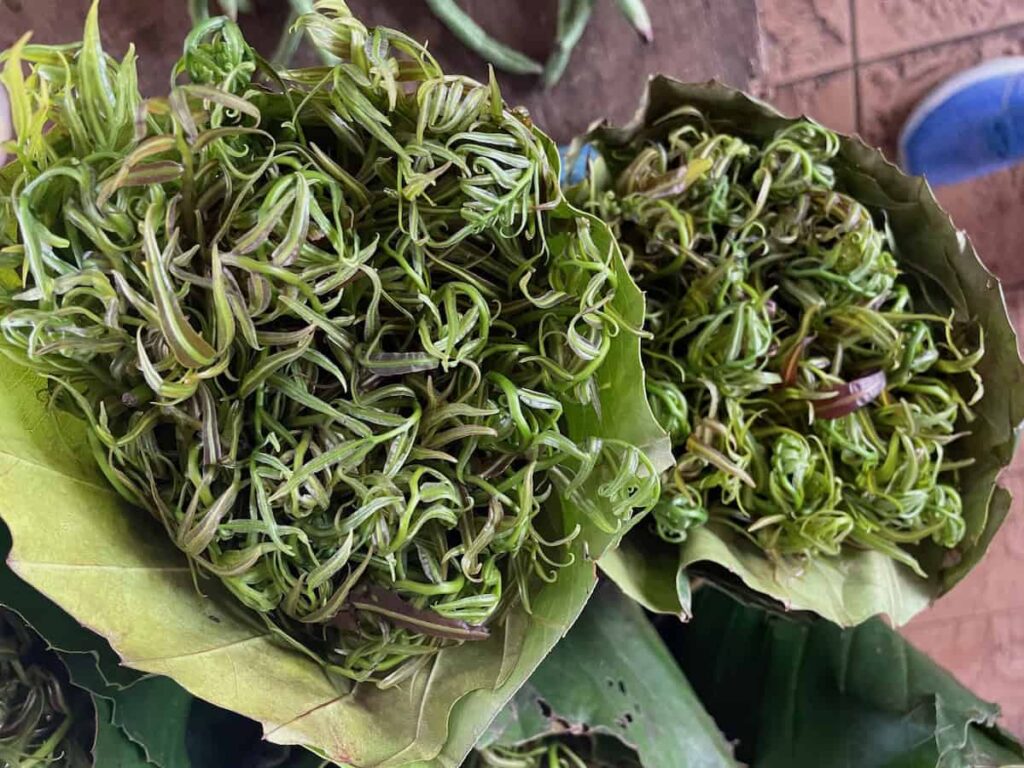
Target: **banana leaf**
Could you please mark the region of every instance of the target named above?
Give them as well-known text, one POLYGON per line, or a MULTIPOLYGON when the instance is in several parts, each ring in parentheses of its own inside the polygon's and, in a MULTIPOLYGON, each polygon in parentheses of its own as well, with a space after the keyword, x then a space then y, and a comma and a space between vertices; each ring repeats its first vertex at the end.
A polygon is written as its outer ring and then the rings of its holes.
POLYGON ((114 768, 151 768, 156 765, 148 761, 143 747, 128 737, 124 730, 116 726, 113 722, 114 704, 108 699, 98 696, 92 696, 91 700, 95 709, 96 723, 96 734, 92 751, 93 765, 114 768))
MULTIPOLYGON (((604 556, 601 566, 632 596, 653 611, 686 615, 687 591, 678 588, 680 567, 745 597, 788 610, 808 610, 842 625, 855 625, 876 614, 886 614, 901 625, 961 580, 980 559, 1009 511, 1010 494, 997 484, 997 474, 1011 462, 1024 414, 1024 372, 1000 283, 982 264, 968 238, 940 207, 924 179, 908 177, 857 137, 843 136, 835 166, 838 188, 883 215, 894 238, 898 263, 916 287, 916 298, 933 312, 979 323, 984 332, 986 352, 978 368, 985 382, 985 394, 976 407, 970 435, 959 444, 957 457, 974 459, 972 467, 960 476, 966 534, 956 548, 948 551, 930 543, 909 548, 928 575, 925 579, 881 553, 846 546, 841 555, 791 563, 769 560, 762 551, 729 527, 713 523, 692 532, 682 546, 663 543, 641 524, 618 549, 604 556)), ((750 139, 763 140, 793 122, 762 102, 718 83, 686 84, 661 76, 652 79, 637 117, 627 127, 596 126, 584 140, 614 147, 657 132, 657 118, 683 105, 693 105, 709 118, 714 128, 750 139)))
POLYGON ((1024 747, 995 725, 999 707, 981 700, 877 617, 855 628, 843 629, 821 619, 798 621, 744 605, 716 589, 706 588, 694 595, 695 620, 687 625, 665 621, 665 637, 694 688, 727 737, 736 743, 737 757, 754 768, 958 768, 1017 765, 1024 763, 1024 747))
MULTIPOLYGON (((164 677, 148 676, 124 690, 110 687, 93 690, 93 686, 82 685, 81 666, 88 670, 89 660, 84 654, 62 654, 61 658, 70 671, 72 681, 90 691, 99 718, 113 729, 119 731, 137 748, 133 751, 141 755, 145 764, 160 768, 201 768, 189 761, 186 751, 186 731, 189 712, 196 699, 173 681, 164 677)), ((97 751, 96 765, 107 765, 97 751)))
POLYGON ((591 736, 612 736, 636 753, 643 768, 675 768, 682 753, 689 768, 728 768, 735 765, 732 752, 639 606, 626 598, 613 584, 604 581, 567 637, 554 649, 493 724, 478 746, 520 747, 553 735, 564 733, 591 736))
MULTIPOLYGON (((445 649, 414 679, 389 690, 332 678, 317 662, 277 641, 264 624, 245 613, 212 582, 196 574, 158 526, 143 513, 126 505, 93 465, 82 423, 49 407, 44 381, 5 360, 0 363, 0 516, 9 526, 14 542, 8 561, 11 570, 90 629, 105 637, 127 668, 169 677, 193 695, 260 722, 266 738, 274 743, 304 745, 350 766, 458 766, 498 712, 575 621, 596 584, 596 559, 617 538, 601 532, 579 509, 561 509, 566 531, 579 523, 583 532, 572 544, 573 563, 533 597, 531 614, 520 608, 511 611, 502 629, 488 640, 445 649)), ((597 378, 604 407, 600 414, 568 409, 569 435, 580 440, 591 436, 624 439, 647 449, 660 472, 666 465, 665 439, 646 404, 637 335, 620 333, 597 378)), ((594 218, 591 232, 598 246, 612 252, 621 278, 615 308, 630 325, 639 328, 643 321, 643 298, 631 281, 608 229, 594 218)), ((578 216, 563 202, 552 218, 578 216)), ((551 145, 552 162, 557 163, 557 150, 551 145)))

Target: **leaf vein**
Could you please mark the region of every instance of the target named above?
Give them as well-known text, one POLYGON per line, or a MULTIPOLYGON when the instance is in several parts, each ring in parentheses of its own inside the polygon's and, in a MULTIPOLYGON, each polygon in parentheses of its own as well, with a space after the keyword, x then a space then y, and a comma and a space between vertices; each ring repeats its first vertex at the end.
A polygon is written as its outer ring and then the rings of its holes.
MULTIPOLYGON (((17 455, 5 449, 0 449, 0 456, 9 458, 13 463, 21 463, 63 478, 98 491, 120 498, 114 489, 108 486, 99 484, 92 481, 70 475, 63 472, 53 467, 17 455)), ((4 476, 9 473, 3 473, 0 477, 4 476)))
POLYGON ((169 573, 188 573, 190 569, 186 566, 152 566, 143 564, 139 565, 77 563, 56 563, 22 560, 12 556, 8 560, 10 567, 17 572, 22 568, 31 568, 53 570, 116 571, 143 571, 169 573))
POLYGON ((126 663, 135 666, 145 664, 168 661, 174 661, 223 652, 254 640, 260 640, 269 636, 270 632, 264 632, 235 640, 231 642, 187 653, 183 653, 166 656, 124 659, 126 663))

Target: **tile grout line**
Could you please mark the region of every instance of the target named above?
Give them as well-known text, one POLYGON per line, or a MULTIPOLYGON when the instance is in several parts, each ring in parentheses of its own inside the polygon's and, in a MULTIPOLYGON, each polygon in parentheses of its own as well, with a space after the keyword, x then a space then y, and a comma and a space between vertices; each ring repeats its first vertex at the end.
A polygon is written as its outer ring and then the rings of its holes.
POLYGON ((851 19, 851 40, 853 48, 850 62, 823 70, 785 78, 775 81, 766 76, 765 81, 772 88, 781 88, 813 81, 817 79, 834 76, 853 69, 854 86, 859 96, 859 85, 857 74, 864 66, 893 61, 903 56, 919 53, 945 45, 967 42, 992 34, 996 34, 1020 29, 1024 31, 1024 21, 1017 21, 1004 25, 914 47, 865 59, 860 58, 856 49, 855 6, 856 0, 848 0, 851 19))
POLYGON ((852 67, 852 85, 854 105, 854 126, 857 134, 861 134, 863 130, 863 118, 861 100, 860 69, 860 58, 858 41, 856 0, 848 0, 852 67))
MULTIPOLYGON (((858 65, 862 64, 867 65, 887 62, 907 55, 919 53, 947 45, 968 42, 993 34, 1001 33, 1020 28, 1024 30, 1024 20, 1018 20, 998 26, 944 39, 918 45, 912 47, 883 54, 856 61, 858 65)), ((851 6, 851 14, 855 0, 850 0, 851 6)))
POLYGON ((912 619, 912 623, 905 624, 900 630, 908 628, 912 631, 918 629, 930 629, 930 625, 948 624, 954 622, 959 622, 965 619, 983 620, 992 618, 1003 614, 1018 614, 1024 609, 1024 605, 999 605, 1001 606, 986 609, 933 617, 925 613, 919 614, 912 619))
POLYGON ((781 88, 806 83, 822 78, 831 77, 851 70, 854 66, 854 61, 846 63, 817 72, 803 74, 793 77, 786 78, 776 81, 772 80, 769 84, 771 88, 781 88))

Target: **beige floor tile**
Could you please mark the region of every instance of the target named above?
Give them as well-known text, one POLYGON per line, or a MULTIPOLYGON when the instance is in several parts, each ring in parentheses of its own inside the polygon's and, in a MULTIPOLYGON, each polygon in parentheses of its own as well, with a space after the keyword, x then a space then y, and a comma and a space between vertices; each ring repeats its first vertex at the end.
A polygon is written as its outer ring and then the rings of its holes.
POLYGON ((1002 724, 1016 734, 1024 733, 1024 652, 1024 612, 1017 610, 996 612, 964 618, 959 617, 946 620, 919 624, 903 633, 913 644, 954 673, 958 680, 984 699, 1000 704, 1003 713, 1002 724))
POLYGON ((791 115, 806 115, 835 130, 850 133, 856 132, 856 116, 854 76, 851 68, 837 73, 819 76, 784 85, 769 88, 764 95, 781 111, 791 115))
POLYGON ((1024 254, 1021 249, 1024 238, 1024 163, 1009 169, 977 179, 937 188, 936 195, 942 205, 951 215, 956 225, 967 232, 983 262, 1004 282, 1004 286, 1011 287, 1024 283, 1024 254))
MULTIPOLYGON (((949 593, 902 629, 904 636, 946 668, 980 696, 998 703, 1003 709, 1002 725, 1015 734, 1024 734, 1024 592, 1019 588, 1024 569, 1024 452, 1018 451, 1015 461, 1000 480, 1014 497, 1009 516, 994 538, 984 559, 949 593)), ((1024 328, 1024 286, 1007 291, 1006 297, 1012 320, 1017 328, 1024 328)))
POLYGON ((856 47, 859 61, 869 60, 983 32, 1024 20, 1024 0, 855 0, 856 47))
POLYGON ((849 66, 853 62, 850 11, 849 0, 758 0, 758 8, 763 37, 764 73, 768 82, 774 84, 785 83, 849 66))

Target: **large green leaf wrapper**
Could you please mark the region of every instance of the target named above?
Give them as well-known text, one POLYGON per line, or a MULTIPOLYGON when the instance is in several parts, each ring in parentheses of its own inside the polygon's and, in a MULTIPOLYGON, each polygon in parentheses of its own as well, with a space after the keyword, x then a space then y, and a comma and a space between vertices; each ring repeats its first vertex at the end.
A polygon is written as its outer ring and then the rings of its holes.
MULTIPOLYGON (((0 360, 0 515, 10 528, 14 542, 9 561, 11 569, 86 626, 108 639, 127 667, 169 677, 196 696, 261 722, 266 738, 276 743, 304 745, 348 766, 386 768, 410 764, 446 768, 458 766, 489 723, 575 621, 596 584, 596 558, 617 538, 600 532, 577 509, 562 509, 566 531, 579 522, 583 533, 572 543, 573 564, 560 571, 557 581, 536 591, 530 615, 516 607, 489 640, 443 649, 427 667, 406 684, 387 690, 335 680, 315 661, 278 643, 263 624, 241 610, 211 579, 197 578, 161 528, 118 496, 93 464, 83 423, 49 407, 45 381, 4 358, 0 360)), ((646 449, 660 472, 667 465, 667 440, 646 405, 638 335, 620 332, 597 378, 602 406, 600 416, 568 408, 569 434, 579 441, 591 436, 625 439, 646 449)), ((592 237, 616 262, 620 280, 615 307, 633 328, 641 328, 644 312, 642 295, 629 279, 618 248, 603 222, 590 218, 592 237)), ((557 234, 559 221, 573 223, 582 215, 564 203, 550 213, 557 234)), ((544 138, 553 164, 558 162, 556 148, 544 138)), ((554 501, 550 506, 553 516, 560 510, 554 501)))
POLYGON ((1023 764, 1024 746, 996 725, 1000 707, 979 698, 878 618, 846 630, 820 619, 798 621, 746 606, 715 589, 702 589, 694 598, 695 620, 687 625, 674 625, 668 640, 690 682, 727 737, 736 744, 738 758, 754 768, 979 768, 1023 764))
MULTIPOLYGON (((925 580, 881 553, 846 547, 840 556, 795 563, 772 562, 757 547, 726 526, 712 524, 692 532, 681 548, 663 543, 637 528, 618 550, 605 556, 601 566, 634 598, 659 612, 686 614, 685 590, 676 591, 680 566, 711 579, 740 594, 792 610, 810 610, 841 625, 855 625, 874 615, 885 614, 901 625, 955 585, 978 563, 1009 510, 1010 494, 997 484, 997 476, 1012 460, 1024 414, 1024 371, 999 280, 983 266, 966 234, 957 229, 939 205, 924 178, 907 176, 857 137, 841 136, 841 150, 834 162, 838 188, 883 216, 895 239, 895 255, 921 305, 944 315, 954 310, 956 320, 977 322, 983 330, 986 352, 978 368, 985 384, 985 395, 973 409, 977 417, 970 427, 971 435, 957 444, 957 457, 972 457, 975 463, 959 475, 967 534, 953 551, 928 543, 910 550, 929 576, 925 580)), ((586 138, 614 146, 649 134, 658 118, 685 104, 698 107, 716 129, 749 139, 765 140, 793 121, 762 102, 719 83, 687 84, 660 76, 652 78, 637 117, 623 129, 597 125, 586 138)), ((969 399, 972 384, 966 383, 963 391, 969 399)))
POLYGON ((731 768, 735 765, 731 747, 725 740, 641 608, 607 580, 603 582, 568 635, 545 660, 493 724, 478 746, 518 747, 566 732, 613 737, 637 753, 643 768, 676 768, 681 762, 689 768, 731 768))

